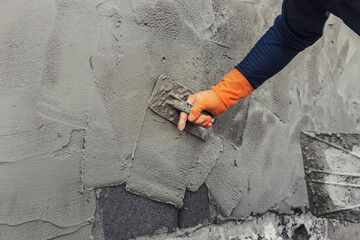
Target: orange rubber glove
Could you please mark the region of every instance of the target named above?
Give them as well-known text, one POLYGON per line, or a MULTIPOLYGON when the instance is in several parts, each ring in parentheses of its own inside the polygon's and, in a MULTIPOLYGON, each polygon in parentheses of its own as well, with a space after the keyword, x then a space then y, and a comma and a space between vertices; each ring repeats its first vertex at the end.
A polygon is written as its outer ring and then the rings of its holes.
POLYGON ((238 102, 242 98, 246 97, 254 90, 250 83, 247 80, 237 69, 233 69, 233 70, 223 77, 223 78, 217 85, 212 87, 211 90, 199 92, 192 95, 188 98, 187 102, 193 104, 190 114, 184 113, 186 112, 181 112, 178 124, 178 128, 181 132, 185 128, 187 120, 201 127, 208 128, 212 126, 211 120, 211 116, 200 115, 201 111, 205 110, 214 115, 214 116, 218 116, 224 112, 231 106, 238 102))

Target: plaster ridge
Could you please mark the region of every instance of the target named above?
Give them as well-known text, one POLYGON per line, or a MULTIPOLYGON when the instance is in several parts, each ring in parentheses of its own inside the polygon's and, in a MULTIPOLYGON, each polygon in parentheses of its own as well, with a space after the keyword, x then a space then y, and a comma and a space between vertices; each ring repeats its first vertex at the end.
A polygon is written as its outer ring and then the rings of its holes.
POLYGON ((360 156, 353 152, 335 144, 329 142, 321 138, 316 136, 315 134, 310 132, 305 132, 304 130, 303 134, 304 134, 308 137, 318 141, 326 144, 336 149, 344 152, 360 160, 360 156))
POLYGON ((56 124, 56 122, 54 122, 47 124, 43 124, 39 127, 34 130, 34 129, 26 131, 13 133, 10 134, 0 135, 0 139, 4 137, 7 137, 20 135, 30 133, 38 132, 40 128, 42 128, 50 126, 56 124))
POLYGON ((35 155, 30 156, 23 158, 13 161, 10 161, 0 162, 0 165, 5 164, 3 165, 7 164, 10 164, 20 162, 33 158, 43 156, 48 154, 55 153, 57 151, 61 150, 62 148, 59 149, 54 151, 53 150, 46 152, 35 155))
POLYGON ((48 240, 53 240, 59 237, 61 237, 71 235, 77 232, 84 227, 89 225, 91 224, 92 226, 92 223, 87 223, 89 224, 85 224, 78 226, 78 228, 71 232, 69 232, 61 234, 56 235, 52 237, 45 239, 48 240))
POLYGON ((280 116, 269 108, 265 103, 258 99, 254 96, 252 96, 252 99, 256 100, 255 101, 260 103, 273 115, 282 123, 287 124, 285 125, 290 125, 284 121, 280 116))
MULTIPOLYGON (((144 113, 142 122, 141 122, 138 132, 135 143, 133 151, 131 156, 132 160, 134 160, 135 150, 136 152, 138 142, 139 140, 140 135, 141 131, 142 128, 145 121, 146 115, 148 108, 149 107, 147 107, 144 113)), ((131 166, 131 160, 130 162, 129 169, 131 166)))
MULTIPOLYGON (((224 140, 223 138, 219 136, 219 138, 222 140, 218 142, 222 143, 221 144, 221 148, 219 150, 219 154, 215 161, 215 164, 211 168, 207 174, 206 179, 204 182, 205 185, 207 178, 208 180, 208 177, 211 172, 216 166, 216 164, 220 157, 220 152, 221 154, 224 150, 224 140)), ((208 152, 207 155, 209 155, 208 152)))
POLYGON ((42 117, 46 119, 49 119, 54 121, 58 123, 60 123, 71 126, 74 126, 78 128, 85 129, 85 126, 78 125, 78 124, 62 120, 51 117, 45 114, 40 112, 41 111, 37 111, 37 114, 42 117))
POLYGON ((250 100, 252 96, 251 94, 248 100, 247 98, 247 103, 245 107, 245 116, 242 127, 242 134, 240 136, 240 144, 238 146, 232 142, 231 141, 232 146, 236 149, 234 150, 239 150, 239 149, 242 145, 243 144, 244 130, 247 126, 247 124, 249 117, 250 100))
MULTIPOLYGON (((86 118, 86 126, 84 130, 83 141, 83 146, 81 150, 82 152, 81 157, 80 176, 80 192, 85 192, 83 191, 87 190, 84 186, 84 177, 85 161, 86 155, 85 150, 86 144, 87 134, 89 127, 89 116, 90 102, 94 92, 94 90, 96 87, 95 80, 92 84, 92 87, 88 98, 87 105, 86 114, 85 112, 86 118)), ((92 64, 92 59, 91 61, 92 56, 90 56, 89 60, 91 69, 93 69, 92 64)), ((94 189, 92 188, 93 189, 88 189, 90 190, 94 189)))
POLYGON ((30 223, 37 222, 41 222, 50 224, 56 227, 61 229, 65 229, 67 228, 80 226, 86 224, 92 224, 94 221, 94 217, 92 217, 87 219, 86 219, 78 223, 72 225, 62 226, 59 225, 50 221, 42 219, 34 219, 30 221, 27 221, 15 224, 6 223, 0 222, 0 225, 11 227, 14 227, 24 225, 30 223))
MULTIPOLYGON (((201 35, 193 25, 187 21, 186 20, 181 12, 182 11, 178 11, 179 15, 181 16, 181 20, 185 23, 185 25, 191 29, 193 33, 197 36, 199 40, 204 41, 208 41, 217 45, 221 47, 228 48, 226 49, 231 49, 231 47, 226 45, 222 43, 220 43, 210 38, 212 37, 216 34, 212 33, 209 33, 210 37, 209 37, 204 34, 203 35, 205 36, 201 36, 201 35)), ((214 25, 217 21, 215 17, 215 12, 214 14, 214 20, 208 28, 207 31, 214 25)), ((213 10, 214 12, 214 8, 212 5, 213 10)))
POLYGON ((103 1, 97 4, 96 6, 96 10, 97 14, 101 16, 105 16, 106 15, 102 15, 101 13, 99 13, 98 9, 99 11, 99 7, 103 6, 102 5, 107 3, 111 1, 110 0, 107 0, 103 1))

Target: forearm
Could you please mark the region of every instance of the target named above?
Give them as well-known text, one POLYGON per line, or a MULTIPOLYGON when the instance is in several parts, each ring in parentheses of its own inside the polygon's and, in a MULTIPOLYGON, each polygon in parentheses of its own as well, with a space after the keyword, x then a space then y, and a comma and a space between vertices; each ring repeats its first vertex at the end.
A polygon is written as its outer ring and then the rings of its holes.
MULTIPOLYGON (((305 48, 298 46, 294 46, 294 44, 287 44, 288 41, 280 32, 275 22, 275 25, 268 30, 256 44, 243 60, 235 67, 238 70, 243 74, 252 86, 255 89, 282 69, 301 51, 305 48)), ((283 16, 279 16, 277 20, 283 16)))
POLYGON ((247 79, 254 89, 258 87, 264 82, 282 69, 300 52, 315 42, 321 37, 324 24, 327 17, 321 9, 317 9, 310 0, 305 0, 300 8, 297 0, 286 0, 283 4, 282 14, 277 17, 272 27, 265 33, 248 54, 236 67, 247 79), (308 12, 301 8, 307 8, 308 12))

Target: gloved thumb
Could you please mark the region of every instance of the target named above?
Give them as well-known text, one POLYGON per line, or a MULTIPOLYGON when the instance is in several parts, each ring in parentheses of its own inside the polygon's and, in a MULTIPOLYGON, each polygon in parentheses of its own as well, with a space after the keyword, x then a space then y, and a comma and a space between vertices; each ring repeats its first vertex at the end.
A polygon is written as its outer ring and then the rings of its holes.
POLYGON ((203 109, 201 104, 198 102, 196 102, 193 106, 188 117, 188 120, 191 122, 195 121, 200 115, 203 109))

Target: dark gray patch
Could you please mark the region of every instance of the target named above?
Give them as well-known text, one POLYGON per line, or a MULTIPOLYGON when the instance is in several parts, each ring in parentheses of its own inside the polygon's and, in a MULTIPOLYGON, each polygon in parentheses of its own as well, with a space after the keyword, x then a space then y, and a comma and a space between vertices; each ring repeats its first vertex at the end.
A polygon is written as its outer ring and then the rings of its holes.
POLYGON ((124 185, 116 187, 104 188, 97 199, 97 215, 102 222, 103 233, 105 240, 123 240, 146 235, 152 235, 159 229, 165 229, 169 231, 176 229, 178 221, 178 210, 174 207, 170 205, 157 202, 141 197, 126 191, 124 185))
POLYGON ((304 225, 303 223, 302 225, 301 225, 297 228, 294 230, 294 234, 293 239, 296 240, 309 240, 311 236, 308 234, 307 230, 304 225))
POLYGON ((187 191, 184 198, 184 203, 183 207, 179 211, 179 229, 193 227, 199 225, 211 224, 210 210, 210 206, 207 187, 204 185, 202 185, 197 192, 191 192, 187 191))

